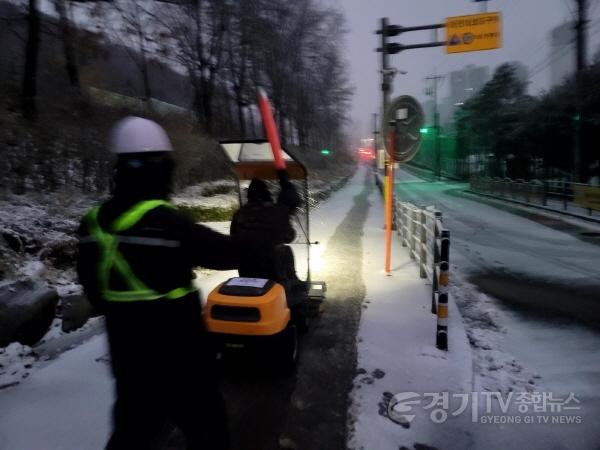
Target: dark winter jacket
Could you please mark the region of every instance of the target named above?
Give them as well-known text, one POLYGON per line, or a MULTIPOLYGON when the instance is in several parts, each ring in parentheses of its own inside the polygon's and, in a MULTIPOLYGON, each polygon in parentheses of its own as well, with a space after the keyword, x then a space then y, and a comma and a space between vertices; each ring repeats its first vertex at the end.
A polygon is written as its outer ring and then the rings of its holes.
MULTIPOLYGON (((133 367, 145 366, 158 356, 163 360, 151 369, 155 371, 172 364, 182 365, 187 361, 197 367, 202 365, 204 333, 201 312, 201 304, 197 291, 180 298, 125 302, 105 301, 100 292, 98 279, 99 247, 92 237, 84 219, 78 231, 80 239, 77 272, 89 300, 101 311, 105 313, 114 371, 118 377, 133 367)), ((151 289, 164 293, 177 288, 190 286, 193 275, 192 269, 197 266, 218 269, 238 269, 244 245, 236 239, 226 236, 194 223, 191 219, 172 208, 161 206, 146 213, 140 221, 130 229, 120 235, 119 251, 130 265, 133 273, 151 289)), ((98 221, 102 230, 108 230, 117 217, 131 208, 132 202, 113 199, 101 206, 98 221)), ((123 290, 128 289, 118 274, 110 276, 110 289, 123 290)))
POLYGON ((291 219, 301 201, 293 185, 288 182, 283 184, 276 203, 258 200, 250 200, 235 213, 232 220, 230 232, 232 236, 243 238, 246 241, 252 242, 253 251, 248 253, 242 260, 239 272, 241 276, 260 277, 276 279, 272 266, 273 262, 273 252, 276 246, 292 242, 296 235, 291 219))
MULTIPOLYGON (((119 245, 119 250, 130 265, 134 273, 150 287, 160 292, 165 292, 180 287, 188 286, 193 277, 192 268, 199 266, 220 270, 235 269, 239 264, 242 249, 236 244, 236 240, 201 225, 196 224, 188 217, 171 208, 161 206, 148 212, 136 225, 124 233, 119 245)), ((78 265, 77 264, 79 278, 91 302, 96 306, 102 308, 102 302, 98 290, 98 283, 96 267, 99 259, 99 249, 93 238, 90 238, 86 222, 82 221, 78 232, 80 237, 78 265)), ((102 229, 108 230, 115 219, 132 206, 113 199, 102 205, 99 214, 99 223, 102 229)), ((111 282, 116 288, 123 287, 119 277, 111 277, 111 282)))

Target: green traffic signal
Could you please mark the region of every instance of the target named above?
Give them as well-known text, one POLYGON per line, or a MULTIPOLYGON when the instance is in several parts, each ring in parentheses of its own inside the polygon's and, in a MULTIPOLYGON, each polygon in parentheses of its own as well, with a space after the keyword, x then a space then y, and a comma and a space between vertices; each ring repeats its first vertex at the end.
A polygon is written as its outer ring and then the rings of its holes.
POLYGON ((421 134, 428 134, 429 130, 427 127, 421 127, 423 128, 419 128, 421 129, 419 130, 421 134))
POLYGON ((321 151, 321 154, 325 155, 329 155, 330 154, 330 150, 325 148, 326 149, 322 149, 321 151))

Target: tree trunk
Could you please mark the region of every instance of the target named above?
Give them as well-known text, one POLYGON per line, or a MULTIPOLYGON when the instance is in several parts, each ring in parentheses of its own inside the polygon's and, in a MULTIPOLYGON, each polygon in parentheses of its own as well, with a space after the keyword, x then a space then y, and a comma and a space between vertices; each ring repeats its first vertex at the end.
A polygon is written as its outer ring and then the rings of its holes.
POLYGON ((205 129, 208 134, 212 134, 213 124, 212 96, 213 94, 214 84, 212 83, 210 78, 206 80, 203 76, 201 79, 201 104, 205 129))
POLYGON ((257 139, 261 137, 258 130, 257 129, 257 124, 255 115, 254 110, 253 108, 248 108, 248 110, 250 121, 249 119, 250 126, 251 138, 257 139))
POLYGON ((142 101, 145 114, 149 113, 152 108, 152 104, 151 102, 152 96, 152 92, 150 83, 148 66, 146 56, 144 51, 141 57, 142 58, 140 66, 141 73, 142 77, 143 87, 142 101))
POLYGON ((144 42, 144 38, 143 31, 140 29, 138 36, 140 43, 140 48, 139 48, 141 60, 139 65, 142 77, 143 87, 143 91, 144 101, 149 104, 150 100, 152 97, 152 92, 150 80, 147 53, 144 42))
POLYGON ((240 129, 241 138, 246 139, 246 126, 244 112, 244 106, 242 101, 241 100, 237 102, 238 118, 240 129))
POLYGON ((80 88, 79 71, 77 65, 75 51, 73 45, 73 35, 71 25, 68 18, 66 0, 56 0, 55 4, 59 15, 59 19, 66 69, 71 87, 76 88, 78 91, 80 88))
POLYGON ((29 0, 28 23, 28 34, 26 48, 25 63, 22 94, 22 100, 23 114, 25 118, 32 121, 37 118, 37 106, 36 102, 37 90, 37 66, 39 50, 40 34, 40 21, 37 0, 29 0))

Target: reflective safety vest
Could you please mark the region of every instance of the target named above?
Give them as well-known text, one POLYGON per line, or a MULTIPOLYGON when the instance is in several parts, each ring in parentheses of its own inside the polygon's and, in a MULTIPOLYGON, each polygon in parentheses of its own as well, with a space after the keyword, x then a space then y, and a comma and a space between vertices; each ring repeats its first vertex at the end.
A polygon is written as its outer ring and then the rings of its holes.
MULTIPOLYGON (((160 206, 175 207, 169 202, 162 200, 141 201, 117 218, 110 227, 110 233, 100 227, 98 220, 99 207, 95 207, 87 213, 85 219, 90 235, 100 247, 100 259, 98 267, 98 277, 100 293, 104 299, 108 301, 123 302, 145 300, 170 299, 178 299, 198 289, 191 287, 180 287, 165 293, 161 293, 150 288, 135 275, 127 261, 118 249, 120 238, 119 233, 128 230, 141 220, 146 213, 160 206), (110 275, 112 271, 117 272, 125 281, 128 286, 129 290, 112 290, 109 286, 110 275)), ((124 236, 122 240, 139 243, 146 241, 153 241, 153 238, 133 238, 124 236)))

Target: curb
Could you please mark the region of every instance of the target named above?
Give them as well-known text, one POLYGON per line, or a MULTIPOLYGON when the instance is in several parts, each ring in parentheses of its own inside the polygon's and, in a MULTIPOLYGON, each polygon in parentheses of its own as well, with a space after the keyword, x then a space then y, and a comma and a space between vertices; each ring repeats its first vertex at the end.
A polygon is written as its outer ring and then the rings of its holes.
POLYGON ((546 211, 555 213, 595 223, 600 225, 600 218, 596 218, 566 211, 552 208, 541 205, 538 205, 514 199, 511 199, 490 194, 482 193, 474 191, 470 189, 463 190, 464 193, 475 195, 493 199, 506 202, 518 204, 522 206, 532 207, 546 211))

